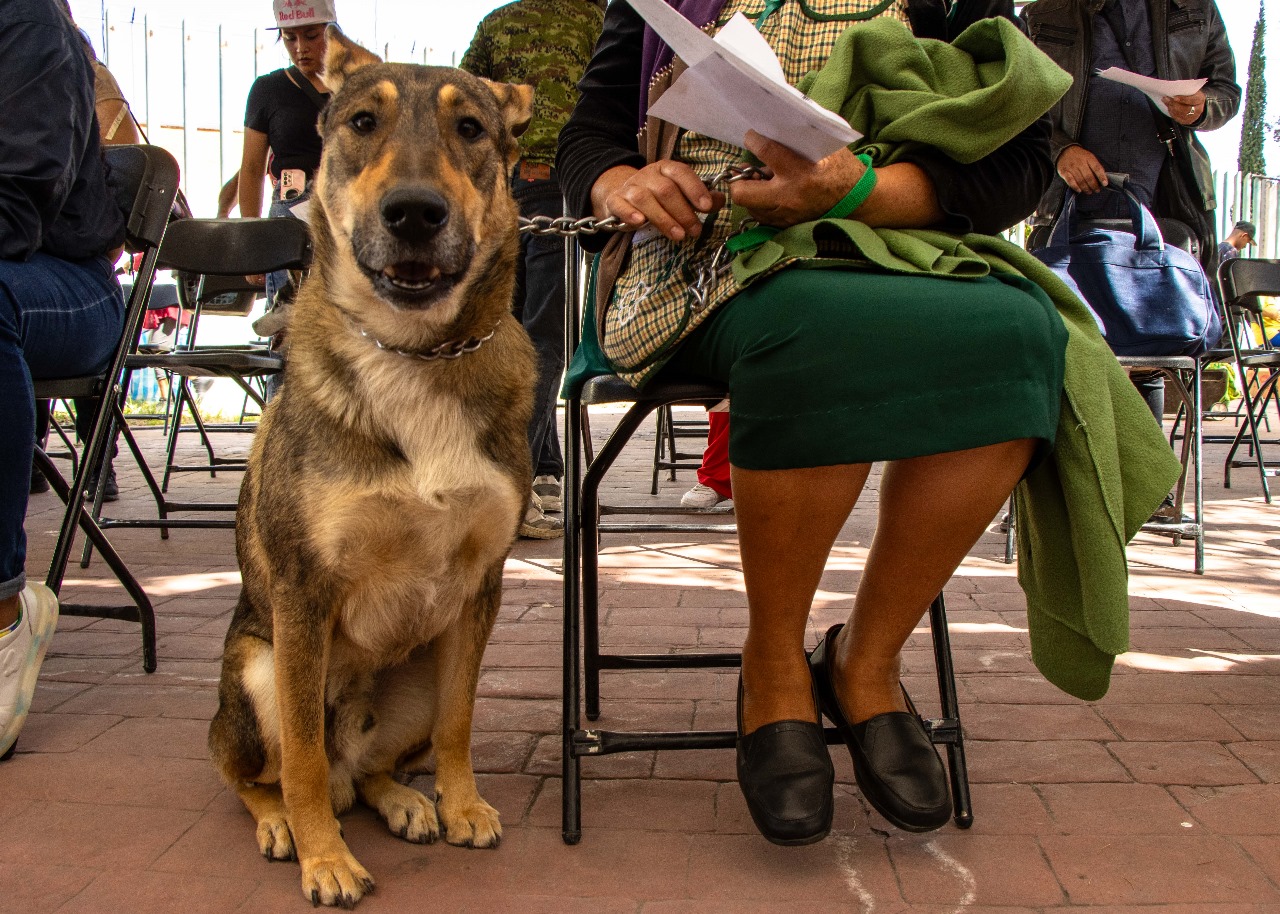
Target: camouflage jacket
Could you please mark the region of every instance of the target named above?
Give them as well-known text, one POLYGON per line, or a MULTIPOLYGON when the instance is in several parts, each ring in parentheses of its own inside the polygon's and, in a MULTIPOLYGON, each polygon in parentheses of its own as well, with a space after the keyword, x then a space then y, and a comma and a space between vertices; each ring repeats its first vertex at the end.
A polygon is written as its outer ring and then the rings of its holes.
POLYGON ((591 0, 516 0, 491 12, 482 20, 459 66, 466 71, 495 81, 533 85, 535 92, 533 119, 520 140, 522 158, 534 162, 554 165, 558 134, 569 117, 578 98, 577 85, 591 57, 603 25, 603 6, 591 0))

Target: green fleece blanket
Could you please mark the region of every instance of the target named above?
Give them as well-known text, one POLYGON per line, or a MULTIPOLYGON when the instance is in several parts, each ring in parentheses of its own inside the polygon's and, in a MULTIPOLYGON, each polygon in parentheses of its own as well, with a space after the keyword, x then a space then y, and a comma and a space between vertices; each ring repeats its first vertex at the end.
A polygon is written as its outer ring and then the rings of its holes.
POLYGON ((863 135, 856 151, 871 153, 874 163, 883 165, 913 146, 929 146, 964 164, 976 161, 1015 137, 1064 95, 1073 81, 1006 18, 981 19, 951 42, 915 38, 903 22, 885 17, 851 27, 838 38, 825 66, 801 79, 797 87, 816 102, 837 113, 863 135))
MULTIPOLYGON (((1015 494, 1020 582, 1026 594, 1033 661, 1048 680, 1073 695, 1093 701, 1106 693, 1115 655, 1128 650, 1127 543, 1175 483, 1181 468, 1149 412, 1101 336, 1090 313, 1061 280, 1035 258, 1006 240, 974 234, 957 237, 934 231, 873 229, 853 220, 824 219, 791 227, 734 259, 734 278, 743 287, 787 264, 805 268, 856 266, 956 279, 999 273, 1023 276, 1040 286, 1052 299, 1068 331, 1062 406, 1053 452, 1019 486, 1015 494)), ((1005 19, 984 20, 967 29, 953 44, 915 40, 901 23, 882 18, 849 30, 839 39, 828 65, 801 82, 801 88, 829 109, 837 111, 865 136, 859 147, 881 165, 894 160, 914 144, 926 144, 964 162, 983 157, 1026 127, 1064 93, 1071 80, 1005 19)))

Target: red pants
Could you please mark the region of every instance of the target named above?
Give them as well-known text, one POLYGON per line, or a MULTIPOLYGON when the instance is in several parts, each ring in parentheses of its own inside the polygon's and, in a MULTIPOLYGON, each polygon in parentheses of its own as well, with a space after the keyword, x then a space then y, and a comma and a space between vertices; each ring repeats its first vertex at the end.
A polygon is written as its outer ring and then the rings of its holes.
POLYGON ((725 498, 732 498, 729 455, 729 413, 725 411, 708 411, 709 434, 701 465, 697 471, 698 481, 725 498))

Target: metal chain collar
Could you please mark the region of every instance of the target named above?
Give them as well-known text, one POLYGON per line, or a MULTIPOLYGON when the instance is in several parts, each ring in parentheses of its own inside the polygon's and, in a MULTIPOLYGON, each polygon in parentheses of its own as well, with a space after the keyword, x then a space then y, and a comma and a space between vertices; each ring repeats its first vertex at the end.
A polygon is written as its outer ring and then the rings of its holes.
POLYGON ((372 342, 378 349, 421 360, 428 361, 439 359, 455 359, 478 349, 496 334, 497 324, 488 334, 482 337, 471 337, 460 340, 450 340, 426 350, 405 350, 385 344, 362 327, 355 327, 361 335, 372 342))

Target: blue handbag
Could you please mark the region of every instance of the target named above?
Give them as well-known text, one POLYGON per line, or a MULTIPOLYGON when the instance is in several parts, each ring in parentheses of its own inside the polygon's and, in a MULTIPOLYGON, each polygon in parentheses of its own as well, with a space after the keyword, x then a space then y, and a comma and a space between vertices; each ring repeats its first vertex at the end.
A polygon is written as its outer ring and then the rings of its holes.
POLYGON ((1109 173, 1107 190, 1124 194, 1129 204, 1132 232, 1086 222, 1074 227, 1075 195, 1068 190, 1061 210, 1050 231, 1047 246, 1031 252, 1070 286, 1090 309, 1108 345, 1117 356, 1201 355, 1217 344, 1222 333, 1222 323, 1208 279, 1199 261, 1189 252, 1165 243, 1156 219, 1127 187, 1127 176, 1109 173))

